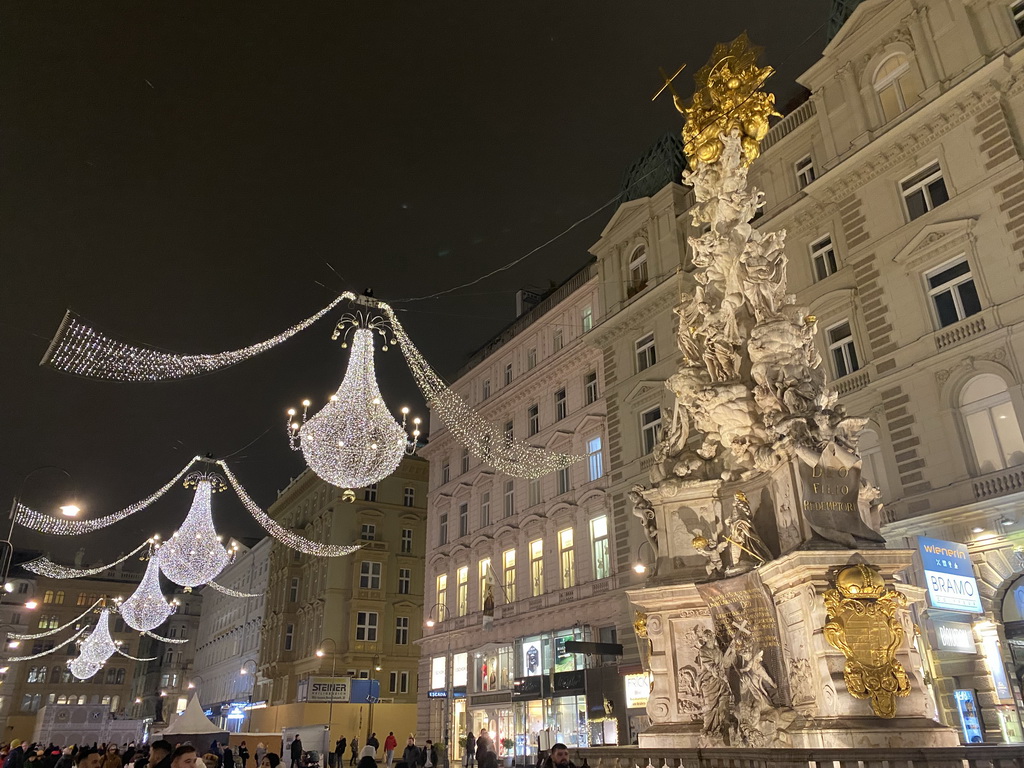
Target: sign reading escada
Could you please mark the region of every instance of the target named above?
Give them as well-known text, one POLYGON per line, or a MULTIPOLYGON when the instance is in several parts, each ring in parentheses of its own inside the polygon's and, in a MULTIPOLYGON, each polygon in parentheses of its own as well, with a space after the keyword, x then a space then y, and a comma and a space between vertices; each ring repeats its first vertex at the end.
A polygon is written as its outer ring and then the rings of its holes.
POLYGON ((935 608, 945 610, 974 613, 983 612, 972 562, 966 545, 919 536, 918 545, 931 605, 935 608))

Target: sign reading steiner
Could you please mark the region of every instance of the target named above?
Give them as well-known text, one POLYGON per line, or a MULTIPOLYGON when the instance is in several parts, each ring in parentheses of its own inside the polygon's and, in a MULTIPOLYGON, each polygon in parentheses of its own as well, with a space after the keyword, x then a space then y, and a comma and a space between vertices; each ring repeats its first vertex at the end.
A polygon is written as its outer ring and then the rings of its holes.
POLYGON ((972 562, 966 545, 919 536, 918 543, 931 605, 935 608, 945 610, 976 613, 983 612, 972 562))

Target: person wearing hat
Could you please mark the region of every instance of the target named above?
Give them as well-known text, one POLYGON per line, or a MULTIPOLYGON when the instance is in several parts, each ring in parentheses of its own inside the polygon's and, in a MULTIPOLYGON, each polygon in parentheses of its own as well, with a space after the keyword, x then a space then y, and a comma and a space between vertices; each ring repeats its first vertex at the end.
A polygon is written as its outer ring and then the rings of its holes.
POLYGON ((14 739, 11 743, 11 749, 4 762, 3 768, 24 768, 25 758, 25 752, 20 739, 14 739))

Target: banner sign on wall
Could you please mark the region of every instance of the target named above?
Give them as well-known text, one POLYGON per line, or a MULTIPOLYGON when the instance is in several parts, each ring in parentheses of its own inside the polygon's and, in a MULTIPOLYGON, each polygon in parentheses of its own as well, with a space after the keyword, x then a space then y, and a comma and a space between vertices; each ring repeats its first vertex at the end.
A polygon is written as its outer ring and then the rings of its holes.
POLYGON ((932 618, 930 622, 932 646, 935 650, 971 654, 977 653, 972 625, 968 623, 943 620, 932 618))
POLYGON ((922 562, 931 605, 935 608, 953 611, 977 613, 983 612, 973 566, 967 546, 962 544, 918 536, 918 546, 922 562))
POLYGON ((308 691, 307 701, 324 703, 335 702, 350 702, 351 678, 347 677, 312 677, 308 691))

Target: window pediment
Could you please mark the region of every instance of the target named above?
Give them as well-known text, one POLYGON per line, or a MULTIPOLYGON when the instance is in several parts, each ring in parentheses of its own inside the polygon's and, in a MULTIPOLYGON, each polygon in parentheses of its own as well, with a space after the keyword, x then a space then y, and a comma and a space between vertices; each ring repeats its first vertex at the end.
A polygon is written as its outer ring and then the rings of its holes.
POLYGON ((644 380, 637 383, 624 397, 624 402, 631 403, 650 399, 652 393, 663 393, 666 389, 664 382, 655 380, 644 380))
POLYGON ((978 219, 968 218, 945 222, 941 222, 926 226, 899 251, 893 257, 893 262, 904 265, 908 268, 915 268, 931 261, 943 260, 968 250, 973 251, 973 231, 978 219))

